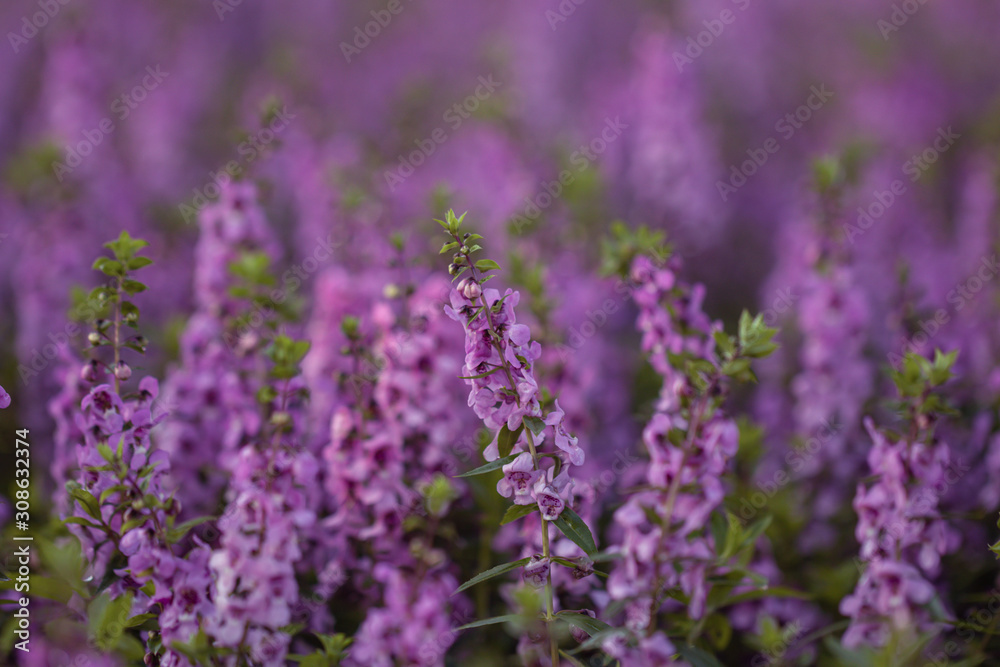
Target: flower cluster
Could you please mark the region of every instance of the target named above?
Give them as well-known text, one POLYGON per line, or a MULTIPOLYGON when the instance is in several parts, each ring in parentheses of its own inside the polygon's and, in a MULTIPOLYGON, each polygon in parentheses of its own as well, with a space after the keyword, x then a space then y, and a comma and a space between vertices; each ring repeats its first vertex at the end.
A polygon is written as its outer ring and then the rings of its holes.
POLYGON ((947 446, 933 438, 933 420, 943 407, 930 391, 949 379, 954 356, 938 354, 933 363, 910 352, 904 360, 904 368, 893 375, 901 394, 906 401, 911 430, 901 437, 876 428, 871 418, 864 423, 874 443, 867 460, 876 481, 869 487, 859 483, 853 505, 858 515, 856 535, 860 545, 861 577, 853 594, 842 599, 840 611, 853 621, 842 639, 847 647, 863 645, 885 647, 894 635, 927 631, 934 629, 928 605, 936 595, 932 582, 940 572, 941 557, 954 547, 955 536, 940 514, 939 503, 946 490, 958 480, 947 446))
POLYGON ((332 419, 329 444, 323 449, 324 481, 332 514, 323 521, 326 534, 322 538, 354 581, 353 586, 374 603, 354 641, 350 664, 440 664, 453 638, 446 612, 454 589, 450 560, 434 542, 456 491, 442 474, 456 469, 454 448, 464 422, 452 407, 457 396, 449 379, 460 372, 457 361, 443 353, 455 344, 441 312, 441 297, 447 291, 444 282, 432 277, 395 298, 377 301, 362 319, 346 318, 342 327, 353 372, 340 375, 339 405, 332 419))
POLYGON ((710 577, 727 572, 722 546, 709 528, 711 515, 721 507, 725 494, 723 479, 739 446, 738 424, 721 409, 730 379, 747 377, 750 359, 768 355, 776 346, 769 342, 775 331, 744 315, 738 339, 730 338, 701 311, 702 290, 679 283, 676 276, 677 263, 658 265, 648 255, 639 255, 630 263, 630 277, 639 314, 637 322, 650 363, 664 380, 654 413, 643 433, 643 443, 649 457, 643 486, 630 495, 613 516, 622 534, 616 548, 622 559, 608 579, 608 595, 625 603, 626 627, 637 636, 635 646, 618 637, 605 641, 605 651, 631 665, 667 665, 666 657, 675 652, 667 636, 655 629, 657 616, 668 601, 670 591, 678 591, 687 602, 687 613, 696 620, 706 615, 710 577))
POLYGON ((285 664, 291 636, 282 629, 291 624, 300 595, 295 566, 302 558, 303 542, 316 520, 318 462, 303 445, 302 426, 305 421, 304 400, 306 393, 297 370, 310 345, 279 334, 265 349, 273 364, 259 397, 264 426, 258 438, 244 445, 235 456, 237 460, 227 492, 229 503, 218 525, 221 534, 219 547, 213 552, 209 563, 213 577, 214 614, 204 628, 218 646, 234 649, 233 665, 246 656, 255 664, 274 666, 285 664))
MULTIPOLYGON (((111 598, 125 599, 124 614, 131 615, 133 598, 139 611, 157 617, 162 664, 172 667, 190 664, 170 648, 173 641, 188 641, 212 609, 209 599, 208 548, 197 540, 188 554, 180 554, 177 545, 190 526, 174 525, 181 506, 164 484, 170 470, 169 455, 153 446, 150 431, 167 416, 154 413, 153 405, 160 391, 156 378, 146 377, 139 381, 135 392, 125 393, 121 386, 131 378, 131 369, 121 356, 125 349, 145 351, 141 337, 126 338, 122 326, 138 327, 138 309, 128 298, 145 287, 130 276, 132 272, 147 265, 150 260, 137 254, 146 244, 123 233, 116 241, 106 244, 114 253, 114 259, 99 258, 94 266, 113 279, 109 286, 98 288, 95 295, 107 303, 112 316, 97 321, 88 339, 95 354, 79 374, 84 383, 96 383, 81 400, 74 425, 60 424, 60 438, 75 444, 77 480, 66 483, 68 495, 75 501, 66 523, 81 542, 94 579, 107 583, 111 598), (96 353, 102 347, 111 347, 114 360, 104 361, 96 353)), ((68 381, 63 394, 49 408, 58 416, 62 410, 60 403, 81 390, 78 383, 68 381)))
POLYGON ((239 447, 258 435, 262 427, 256 394, 259 388, 260 360, 254 353, 264 333, 249 324, 249 296, 239 269, 255 268, 274 252, 276 243, 266 223, 252 184, 226 184, 218 202, 205 207, 199 214, 200 234, 195 254, 196 309, 180 338, 180 361, 167 375, 164 385, 164 401, 172 414, 158 434, 157 445, 173 459, 170 487, 177 488, 191 479, 199 482, 185 488, 186 514, 191 517, 215 511, 228 473, 234 468, 239 447), (205 442, 217 443, 211 447, 204 446, 205 442))
POLYGON ((468 403, 487 428, 497 431, 483 453, 490 471, 500 464, 503 476, 497 483, 497 493, 513 501, 514 518, 526 516, 537 508, 540 518, 542 552, 525 559, 523 577, 526 582, 539 588, 544 587, 551 663, 558 664, 558 643, 551 626, 555 617, 551 565, 557 561, 551 549, 548 523, 553 522, 565 533, 568 526, 567 515, 587 533, 583 538, 577 531, 574 541, 586 550, 594 550, 593 539, 586 525, 569 505, 573 483, 570 467, 583 465, 585 456, 577 438, 565 430, 564 415, 556 400, 544 419, 539 388, 533 372, 533 363, 541 357, 541 344, 532 340, 529 327, 516 321, 515 307, 519 304, 519 293, 509 289, 502 295, 496 288, 484 287, 499 267, 492 259, 473 260, 473 255, 483 249, 477 242, 481 235, 461 232, 462 219, 449 210, 445 221, 438 221, 451 239, 442 246, 441 254, 455 251, 448 272, 459 281, 451 293, 445 312, 466 330, 464 378, 470 389, 468 403), (541 449, 548 437, 554 446, 548 451, 541 449))

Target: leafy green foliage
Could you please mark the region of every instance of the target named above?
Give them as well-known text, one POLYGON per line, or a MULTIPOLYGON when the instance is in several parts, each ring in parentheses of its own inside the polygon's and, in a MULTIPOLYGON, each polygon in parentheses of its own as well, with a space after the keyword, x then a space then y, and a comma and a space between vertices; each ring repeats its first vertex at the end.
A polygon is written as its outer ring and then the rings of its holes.
POLYGON ((624 222, 617 221, 612 224, 610 236, 602 240, 602 257, 601 274, 607 276, 615 275, 624 277, 628 275, 633 261, 638 255, 646 255, 661 263, 665 263, 672 254, 673 250, 665 241, 664 233, 641 226, 634 230, 629 228, 624 222))
POLYGON ((311 346, 311 342, 295 340, 286 335, 282 334, 275 337, 271 344, 265 350, 265 354, 275 363, 270 372, 272 378, 282 380, 294 378, 301 373, 300 363, 308 352, 311 346))

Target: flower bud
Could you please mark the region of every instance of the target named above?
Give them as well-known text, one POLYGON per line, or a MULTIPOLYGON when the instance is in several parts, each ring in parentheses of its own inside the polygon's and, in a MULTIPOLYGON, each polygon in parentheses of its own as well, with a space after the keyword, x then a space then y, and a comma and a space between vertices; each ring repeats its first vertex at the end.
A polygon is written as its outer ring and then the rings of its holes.
POLYGON ((463 290, 463 295, 471 301, 474 301, 480 297, 482 293, 482 290, 480 285, 474 281, 470 280, 465 286, 463 290))
POLYGON ((96 361, 90 361, 82 367, 80 376, 83 381, 92 383, 97 381, 97 365, 96 361))
POLYGON ((124 381, 128 380, 131 376, 132 372, 130 367, 123 361, 119 361, 115 368, 114 373, 115 377, 120 380, 124 381))
MULTIPOLYGON (((587 632, 575 626, 571 626, 572 637, 579 643, 585 642, 590 636, 587 632)), ((580 609, 577 613, 589 615, 592 618, 596 618, 595 614, 592 610, 586 609, 580 609)))
POLYGON ((576 560, 576 566, 572 572, 575 579, 582 579, 593 574, 595 572, 593 561, 584 556, 576 560))
POLYGON ((453 276, 457 275, 460 268, 458 264, 454 263, 451 263, 448 268, 449 274, 453 276))
POLYGON ((88 341, 92 346, 96 346, 100 344, 101 340, 101 336, 96 332, 91 332, 88 336, 88 341))

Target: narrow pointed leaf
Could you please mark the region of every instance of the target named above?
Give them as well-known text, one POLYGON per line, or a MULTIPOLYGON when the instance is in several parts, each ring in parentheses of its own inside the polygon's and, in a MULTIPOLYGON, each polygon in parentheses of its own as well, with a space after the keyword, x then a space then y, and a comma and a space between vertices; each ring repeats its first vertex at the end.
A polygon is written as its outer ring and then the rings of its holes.
POLYGON ((509 507, 499 525, 505 525, 512 522, 529 515, 539 509, 537 503, 533 503, 529 505, 513 505, 509 507))
POLYGON ((571 509, 567 507, 553 523, 570 539, 575 543, 589 555, 597 552, 597 547, 593 536, 587 524, 571 509))
POLYGON ((477 621, 455 628, 455 631, 460 631, 480 627, 509 622, 515 622, 521 620, 522 616, 515 614, 509 614, 477 621))
POLYGON ((518 454, 514 454, 489 462, 484 465, 465 473, 454 476, 458 478, 470 477, 485 474, 501 468, 502 466, 512 462, 517 458, 518 454))
POLYGON ((477 584, 495 577, 499 576, 517 568, 522 567, 530 561, 530 557, 496 566, 477 575, 460 586, 455 593, 461 592, 477 584))

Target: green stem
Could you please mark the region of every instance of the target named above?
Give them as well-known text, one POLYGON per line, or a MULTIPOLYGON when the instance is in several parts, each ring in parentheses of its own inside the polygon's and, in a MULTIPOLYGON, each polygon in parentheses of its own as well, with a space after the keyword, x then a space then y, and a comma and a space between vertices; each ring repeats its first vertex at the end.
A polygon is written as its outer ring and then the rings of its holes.
POLYGON ((114 320, 114 335, 113 340, 114 362, 112 369, 112 374, 114 378, 115 393, 120 395, 120 381, 117 374, 117 370, 120 362, 120 339, 121 319, 122 281, 120 277, 116 279, 116 296, 114 320))

